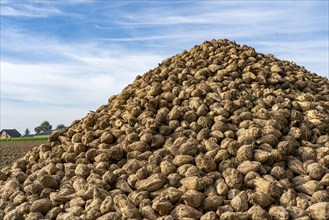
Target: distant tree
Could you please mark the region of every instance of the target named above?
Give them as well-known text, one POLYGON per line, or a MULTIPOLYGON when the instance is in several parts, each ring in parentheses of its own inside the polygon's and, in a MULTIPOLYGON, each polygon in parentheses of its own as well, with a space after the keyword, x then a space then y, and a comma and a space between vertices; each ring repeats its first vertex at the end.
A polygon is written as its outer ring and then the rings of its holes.
POLYGON ((30 134, 30 130, 27 128, 26 127, 25 134, 25 135, 29 135, 30 134))
POLYGON ((36 134, 37 134, 41 133, 41 129, 39 125, 38 128, 37 126, 34 130, 36 134))
POLYGON ((40 126, 39 126, 34 129, 36 133, 36 134, 40 134, 40 133, 45 131, 50 130, 52 129, 52 125, 49 125, 51 124, 47 121, 43 121, 45 122, 42 122, 40 126))
POLYGON ((62 130, 66 129, 66 126, 63 124, 59 124, 58 126, 57 124, 56 130, 62 130))

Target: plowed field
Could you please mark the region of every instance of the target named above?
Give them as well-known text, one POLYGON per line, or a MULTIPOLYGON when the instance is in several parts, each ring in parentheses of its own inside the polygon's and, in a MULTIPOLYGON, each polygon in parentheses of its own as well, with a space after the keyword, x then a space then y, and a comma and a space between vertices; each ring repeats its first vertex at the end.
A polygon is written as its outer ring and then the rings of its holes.
POLYGON ((25 155, 29 149, 35 146, 39 146, 41 144, 47 142, 45 141, 10 141, 6 142, 0 142, 0 169, 7 165, 11 164, 13 162, 17 159, 25 155))

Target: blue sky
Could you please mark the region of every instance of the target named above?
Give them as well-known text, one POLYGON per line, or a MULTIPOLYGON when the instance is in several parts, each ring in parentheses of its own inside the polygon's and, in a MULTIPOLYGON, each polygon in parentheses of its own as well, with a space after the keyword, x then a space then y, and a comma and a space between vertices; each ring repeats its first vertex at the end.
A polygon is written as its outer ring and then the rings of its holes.
POLYGON ((91 110, 96 110, 101 104, 106 104, 109 97, 120 92, 123 88, 134 80, 136 76, 156 67, 164 59, 186 50, 206 40, 226 38, 233 40, 242 45, 246 44, 265 54, 272 53, 278 58, 292 61, 322 76, 328 77, 329 70, 328 57, 329 52, 328 29, 328 1, 165 1, 117 1, 75 0, 68 1, 34 0, 27 1, 1 0, 1 118, 0 129, 15 128, 22 132, 28 127, 31 131, 43 121, 48 120, 54 127, 61 123, 68 125, 74 120, 82 118, 91 110))

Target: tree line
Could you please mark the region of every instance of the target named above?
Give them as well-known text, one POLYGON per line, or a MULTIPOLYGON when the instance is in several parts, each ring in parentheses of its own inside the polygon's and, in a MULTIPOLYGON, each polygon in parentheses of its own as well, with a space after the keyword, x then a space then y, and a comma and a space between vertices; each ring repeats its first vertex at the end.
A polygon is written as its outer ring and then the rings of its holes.
MULTIPOLYGON (((53 127, 52 126, 48 121, 43 121, 40 125, 34 128, 34 130, 37 135, 43 132, 50 130, 52 130, 53 127)), ((59 126, 58 124, 55 130, 63 130, 67 127, 63 124, 59 124, 59 126)), ((25 134, 25 135, 29 135, 30 134, 30 130, 27 128, 26 127, 25 134)))

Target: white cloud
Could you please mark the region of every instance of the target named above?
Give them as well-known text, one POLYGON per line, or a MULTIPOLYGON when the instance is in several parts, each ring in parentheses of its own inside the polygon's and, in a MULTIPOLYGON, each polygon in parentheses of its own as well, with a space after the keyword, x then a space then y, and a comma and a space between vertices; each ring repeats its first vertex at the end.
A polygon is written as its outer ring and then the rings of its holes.
POLYGON ((73 64, 68 63, 56 64, 47 63, 35 64, 27 64, 13 63, 1 61, 1 75, 2 95, 5 100, 11 98, 28 101, 32 103, 41 103, 64 106, 67 105, 74 105, 78 106, 92 104, 100 104, 106 101, 110 95, 118 93, 121 89, 135 78, 137 74, 142 74, 163 59, 156 55, 130 55, 114 57, 99 57, 99 58, 84 56, 72 56, 72 58, 80 62, 73 64))
POLYGON ((59 15, 63 14, 61 11, 54 7, 39 7, 33 6, 29 4, 17 4, 16 7, 8 6, 3 5, 1 8, 1 15, 4 16, 24 17, 45 17, 53 15, 59 15))

